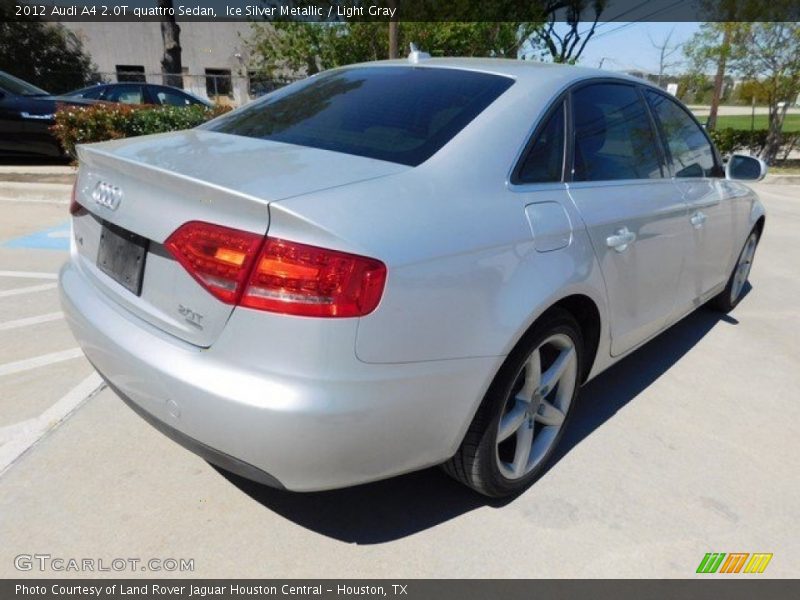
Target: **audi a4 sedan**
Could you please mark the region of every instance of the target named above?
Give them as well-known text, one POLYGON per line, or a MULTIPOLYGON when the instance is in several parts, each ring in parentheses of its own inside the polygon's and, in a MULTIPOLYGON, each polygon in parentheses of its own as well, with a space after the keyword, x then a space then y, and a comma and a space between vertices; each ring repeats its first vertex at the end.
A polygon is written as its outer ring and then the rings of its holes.
POLYGON ((326 490, 372 481, 435 465, 484 495, 500 496, 518 493, 541 475, 568 422, 580 386, 697 308, 709 302, 727 312, 741 300, 766 215, 755 193, 737 180, 758 180, 766 171, 758 159, 736 155, 725 164, 692 114, 671 96, 639 79, 583 68, 489 59, 418 59, 378 62, 327 71, 282 89, 193 130, 82 146, 73 203, 71 257, 60 273, 61 299, 71 327, 90 361, 125 402, 158 429, 211 462, 253 480, 294 491, 326 490))

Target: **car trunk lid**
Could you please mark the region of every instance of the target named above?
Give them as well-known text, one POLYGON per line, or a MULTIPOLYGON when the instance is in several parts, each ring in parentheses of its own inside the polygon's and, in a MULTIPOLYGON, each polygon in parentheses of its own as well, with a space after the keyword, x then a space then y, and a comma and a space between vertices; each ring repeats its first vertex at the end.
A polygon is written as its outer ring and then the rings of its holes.
POLYGON ((398 172, 408 167, 392 163, 309 148, 190 129, 185 132, 137 138, 79 147, 80 168, 76 185, 76 199, 86 210, 73 217, 75 259, 81 269, 110 299, 157 328, 197 346, 209 347, 221 332, 234 307, 208 293, 165 248, 164 243, 173 232, 188 221, 203 221, 264 236, 269 226, 269 202, 398 172), (143 263, 140 286, 136 281, 125 282, 119 273, 136 274, 138 257, 143 263), (117 239, 121 236, 133 241, 130 245, 117 239), (144 246, 141 257, 135 255, 144 246))

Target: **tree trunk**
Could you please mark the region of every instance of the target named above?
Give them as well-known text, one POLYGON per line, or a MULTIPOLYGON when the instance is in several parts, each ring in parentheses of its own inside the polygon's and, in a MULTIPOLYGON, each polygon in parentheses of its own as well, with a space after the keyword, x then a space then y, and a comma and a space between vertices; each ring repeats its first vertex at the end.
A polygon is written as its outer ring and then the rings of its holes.
MULTIPOLYGON (((161 62, 163 77, 163 84, 183 88, 182 68, 180 38, 180 28, 175 20, 174 16, 165 16, 161 22, 161 32, 164 49, 163 57, 161 62)), ((172 8, 172 0, 158 0, 158 6, 161 8, 172 8)))
POLYGON ((722 44, 714 83, 714 87, 711 105, 709 115, 707 122, 707 130, 713 130, 716 128, 717 114, 722 92, 726 67, 727 58, 730 51, 731 33, 732 27, 730 23, 726 23, 724 29, 722 44))
POLYGON ((774 163, 781 146, 782 140, 782 128, 785 117, 789 107, 789 102, 785 102, 780 108, 777 101, 773 101, 770 105, 769 110, 769 127, 766 142, 761 154, 761 158, 770 166, 774 163))
MULTIPOLYGON (((389 59, 395 59, 399 57, 398 38, 398 22, 394 19, 389 22, 389 38, 388 43, 389 59)), ((396 0, 389 0, 388 4, 389 8, 396 8, 397 3, 396 0)))

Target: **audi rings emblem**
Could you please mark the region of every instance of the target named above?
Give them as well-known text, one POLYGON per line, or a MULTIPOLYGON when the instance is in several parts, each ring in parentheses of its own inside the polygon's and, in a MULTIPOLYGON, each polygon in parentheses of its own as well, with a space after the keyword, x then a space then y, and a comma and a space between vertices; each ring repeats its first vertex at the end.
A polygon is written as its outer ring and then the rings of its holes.
POLYGON ((92 197, 97 204, 113 211, 117 209, 122 200, 123 194, 121 189, 108 183, 101 181, 99 181, 95 186, 92 193, 92 197))

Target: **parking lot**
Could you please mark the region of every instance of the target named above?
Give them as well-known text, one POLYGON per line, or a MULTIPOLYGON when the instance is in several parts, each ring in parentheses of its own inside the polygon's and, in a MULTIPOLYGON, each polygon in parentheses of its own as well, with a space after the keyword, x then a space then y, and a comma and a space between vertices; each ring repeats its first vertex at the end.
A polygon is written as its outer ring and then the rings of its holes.
POLYGON ((108 575, 243 577, 691 577, 706 552, 765 552, 775 554, 763 577, 796 577, 800 563, 800 419, 800 185, 757 184, 768 211, 767 227, 751 277, 752 290, 730 316, 700 310, 586 386, 556 463, 534 487, 511 502, 489 502, 434 469, 348 490, 302 495, 276 491, 223 474, 156 432, 106 389, 78 349, 59 311, 55 275, 67 255, 67 183, 49 180, 45 183, 0 183, 0 453, 0 577, 88 576, 93 573, 16 570, 13 559, 20 554, 45 554, 66 559, 193 559, 192 572, 134 571, 98 573, 108 575))

